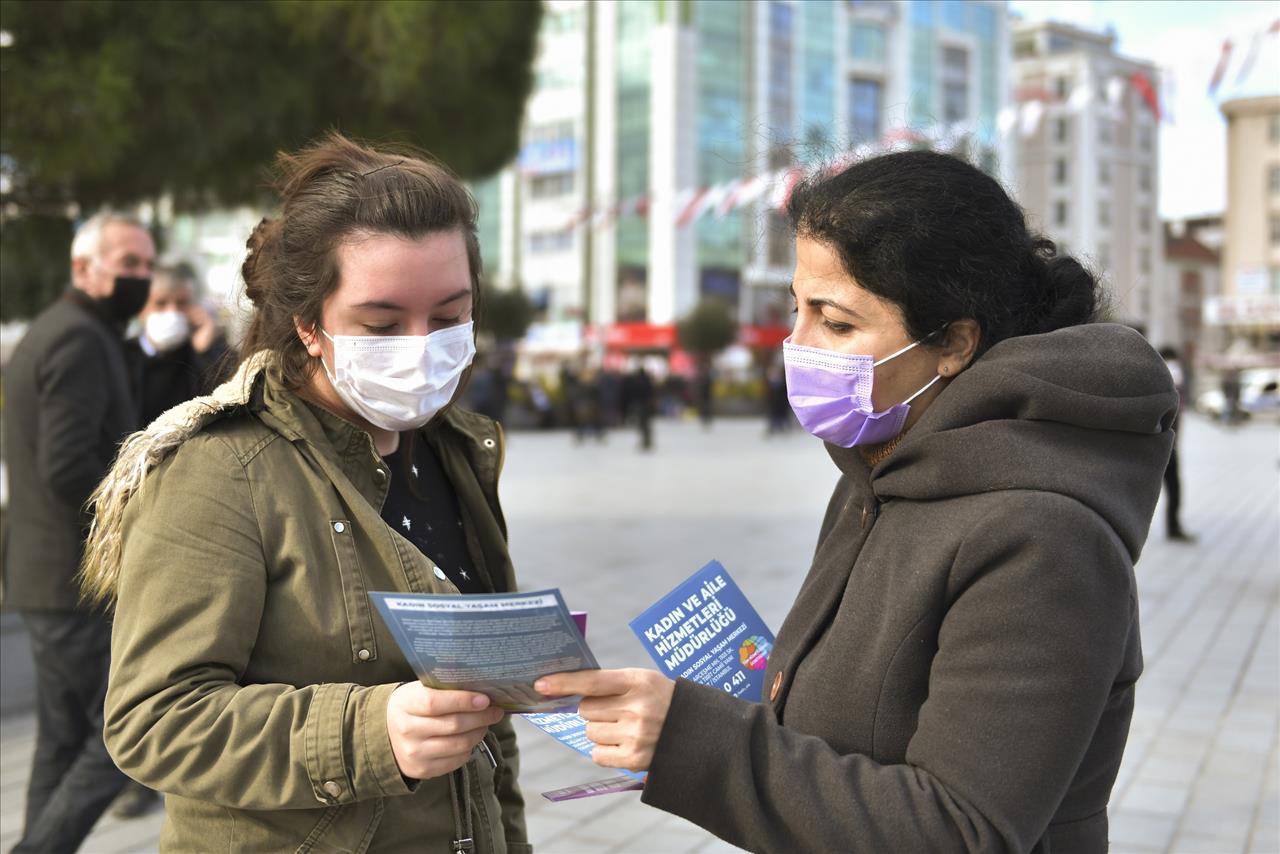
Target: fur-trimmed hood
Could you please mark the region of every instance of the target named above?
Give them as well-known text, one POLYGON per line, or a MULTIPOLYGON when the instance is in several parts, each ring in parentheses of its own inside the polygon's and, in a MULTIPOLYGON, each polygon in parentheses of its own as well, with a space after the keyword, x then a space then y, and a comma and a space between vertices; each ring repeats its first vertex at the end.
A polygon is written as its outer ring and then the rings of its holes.
POLYGON ((234 376, 208 395, 195 398, 166 411, 147 427, 128 436, 121 445, 112 468, 92 494, 89 504, 93 511, 93 520, 83 555, 80 572, 82 598, 91 604, 112 605, 121 562, 123 520, 128 503, 142 485, 146 475, 187 440, 212 422, 247 404, 256 379, 272 362, 272 353, 264 350, 254 354, 242 363, 234 376))

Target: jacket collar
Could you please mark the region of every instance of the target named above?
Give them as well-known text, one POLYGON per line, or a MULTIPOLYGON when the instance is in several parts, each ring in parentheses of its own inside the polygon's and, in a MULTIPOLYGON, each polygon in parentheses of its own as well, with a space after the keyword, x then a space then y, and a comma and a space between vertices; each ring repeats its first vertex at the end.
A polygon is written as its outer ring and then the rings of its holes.
POLYGON ((64 300, 82 309, 94 319, 117 336, 122 337, 127 324, 121 323, 109 315, 97 301, 89 296, 83 291, 73 286, 68 286, 63 296, 64 300))
MULTIPOLYGON (((289 441, 305 443, 330 460, 369 497, 376 496, 375 506, 380 506, 384 483, 372 480, 371 472, 380 459, 370 434, 319 405, 305 400, 286 387, 278 369, 272 364, 257 377, 248 407, 266 424, 289 441)), ((438 418, 419 430, 420 435, 441 453, 461 451, 466 457, 482 483, 493 488, 498 475, 501 457, 493 452, 500 447, 500 435, 494 422, 452 405, 438 418)))

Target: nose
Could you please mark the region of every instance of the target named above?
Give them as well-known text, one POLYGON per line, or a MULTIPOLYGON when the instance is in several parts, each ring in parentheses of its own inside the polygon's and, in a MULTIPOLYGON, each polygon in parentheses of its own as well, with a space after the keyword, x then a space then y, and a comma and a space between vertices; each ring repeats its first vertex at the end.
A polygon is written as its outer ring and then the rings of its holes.
POLYGON ((812 333, 812 324, 806 321, 802 313, 798 313, 794 318, 790 339, 791 343, 803 346, 816 346, 811 343, 812 333))

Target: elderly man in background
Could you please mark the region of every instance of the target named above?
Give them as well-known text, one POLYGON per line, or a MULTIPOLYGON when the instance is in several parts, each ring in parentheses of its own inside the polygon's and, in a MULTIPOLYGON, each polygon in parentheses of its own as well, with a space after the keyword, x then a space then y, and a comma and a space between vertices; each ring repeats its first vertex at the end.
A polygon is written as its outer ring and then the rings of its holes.
POLYGON ((188 264, 158 267, 152 279, 149 298, 139 317, 142 322, 140 334, 126 342, 126 358, 139 426, 145 426, 170 408, 191 398, 209 393, 219 382, 227 378, 234 365, 226 344, 209 311, 198 301, 195 272, 188 264))
POLYGON ((19 611, 29 634, 37 683, 37 739, 28 787, 23 836, 13 852, 75 851, 128 780, 107 755, 102 739, 103 703, 109 658, 110 627, 106 615, 81 604, 76 577, 90 518, 84 504, 111 464, 121 438, 138 427, 123 354, 123 330, 147 301, 156 249, 149 233, 139 222, 116 213, 96 214, 80 226, 71 245, 72 287, 34 319, 6 369, 3 432, 12 495, 1 595, 4 606, 19 611))

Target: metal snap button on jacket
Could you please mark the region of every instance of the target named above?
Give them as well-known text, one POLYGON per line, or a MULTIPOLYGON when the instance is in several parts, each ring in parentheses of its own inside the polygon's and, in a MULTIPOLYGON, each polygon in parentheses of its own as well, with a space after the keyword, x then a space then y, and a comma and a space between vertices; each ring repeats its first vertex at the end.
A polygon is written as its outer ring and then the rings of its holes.
POLYGON ((322 787, 326 794, 327 794, 331 797, 336 798, 342 794, 342 786, 335 781, 330 780, 325 782, 322 787))
POLYGON ((357 653, 357 657, 362 661, 368 661, 371 657, 371 652, 367 649, 360 649, 357 653))
POLYGON ((338 533, 343 533, 345 530, 345 524, 342 522, 334 522, 333 525, 333 530, 338 533))

